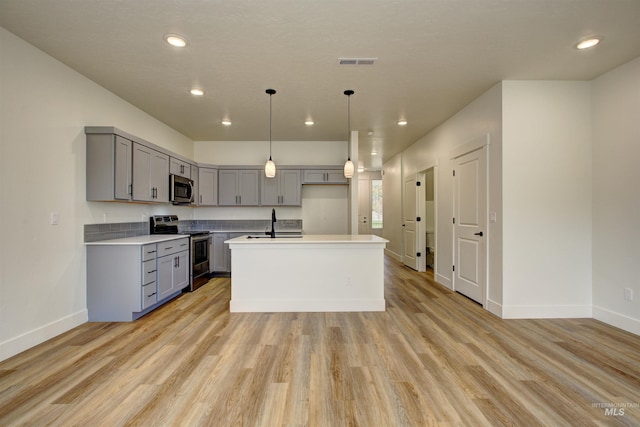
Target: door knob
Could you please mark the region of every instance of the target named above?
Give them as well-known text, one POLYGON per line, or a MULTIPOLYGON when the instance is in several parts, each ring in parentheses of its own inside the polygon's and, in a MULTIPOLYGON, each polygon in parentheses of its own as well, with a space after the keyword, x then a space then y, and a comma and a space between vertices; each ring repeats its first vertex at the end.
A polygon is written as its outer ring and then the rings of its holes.
POLYGON ((474 233, 474 235, 482 237, 483 236, 483 232, 481 230, 480 232, 474 233))

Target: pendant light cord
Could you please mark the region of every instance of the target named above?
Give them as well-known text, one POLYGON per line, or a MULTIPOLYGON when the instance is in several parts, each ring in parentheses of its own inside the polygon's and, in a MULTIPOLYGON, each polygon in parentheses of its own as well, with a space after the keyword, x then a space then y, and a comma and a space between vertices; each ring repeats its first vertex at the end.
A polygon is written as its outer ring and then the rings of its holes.
POLYGON ((272 153, 271 155, 272 149, 272 95, 270 92, 269 97, 269 101, 270 105, 269 112, 270 110, 269 123, 269 131, 270 149, 270 155, 269 160, 272 160, 272 153))

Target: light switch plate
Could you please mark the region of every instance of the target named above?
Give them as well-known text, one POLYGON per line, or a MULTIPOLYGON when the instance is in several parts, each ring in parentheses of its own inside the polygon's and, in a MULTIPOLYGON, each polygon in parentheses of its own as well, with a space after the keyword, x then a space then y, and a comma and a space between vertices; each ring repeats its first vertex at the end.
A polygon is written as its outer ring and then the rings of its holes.
POLYGON ((629 288, 625 288, 624 291, 624 299, 628 301, 632 301, 633 299, 633 289, 629 288))
POLYGON ((497 221, 497 213, 495 212, 490 212, 489 216, 491 224, 492 223, 496 223, 497 221))
POLYGON ((53 225, 58 225, 58 213, 56 212, 51 212, 50 215, 50 224, 53 225))

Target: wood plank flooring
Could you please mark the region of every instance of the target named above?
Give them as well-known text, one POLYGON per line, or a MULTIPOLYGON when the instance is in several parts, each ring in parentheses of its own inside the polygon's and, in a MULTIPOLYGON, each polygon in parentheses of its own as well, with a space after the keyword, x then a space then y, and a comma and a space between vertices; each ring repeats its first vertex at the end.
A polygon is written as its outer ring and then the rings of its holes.
POLYGON ((218 277, 193 293, 184 295, 134 323, 87 323, 19 355, 0 363, 0 426, 6 426, 386 426, 492 426, 496 425, 553 426, 640 425, 640 338, 592 319, 528 320, 500 320, 471 301, 434 283, 431 275, 415 272, 390 259, 385 260, 386 313, 229 313, 230 280, 218 277))

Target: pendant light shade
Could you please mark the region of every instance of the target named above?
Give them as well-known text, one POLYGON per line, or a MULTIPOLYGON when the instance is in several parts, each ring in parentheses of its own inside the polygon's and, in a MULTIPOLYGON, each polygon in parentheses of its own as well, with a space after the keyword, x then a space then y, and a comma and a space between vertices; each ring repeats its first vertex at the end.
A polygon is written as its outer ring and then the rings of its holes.
POLYGON ((272 108, 271 99, 272 95, 277 92, 273 89, 268 89, 265 91, 269 96, 269 158, 265 165, 265 175, 267 178, 271 178, 275 177, 276 171, 276 166, 272 159, 271 154, 272 138, 271 134, 272 122, 272 108))
POLYGON ((348 158, 344 166, 344 174, 345 178, 352 178, 355 170, 353 161, 350 159, 351 143, 351 138, 350 115, 350 96, 354 94, 354 90, 346 90, 343 94, 347 95, 348 101, 348 158))

